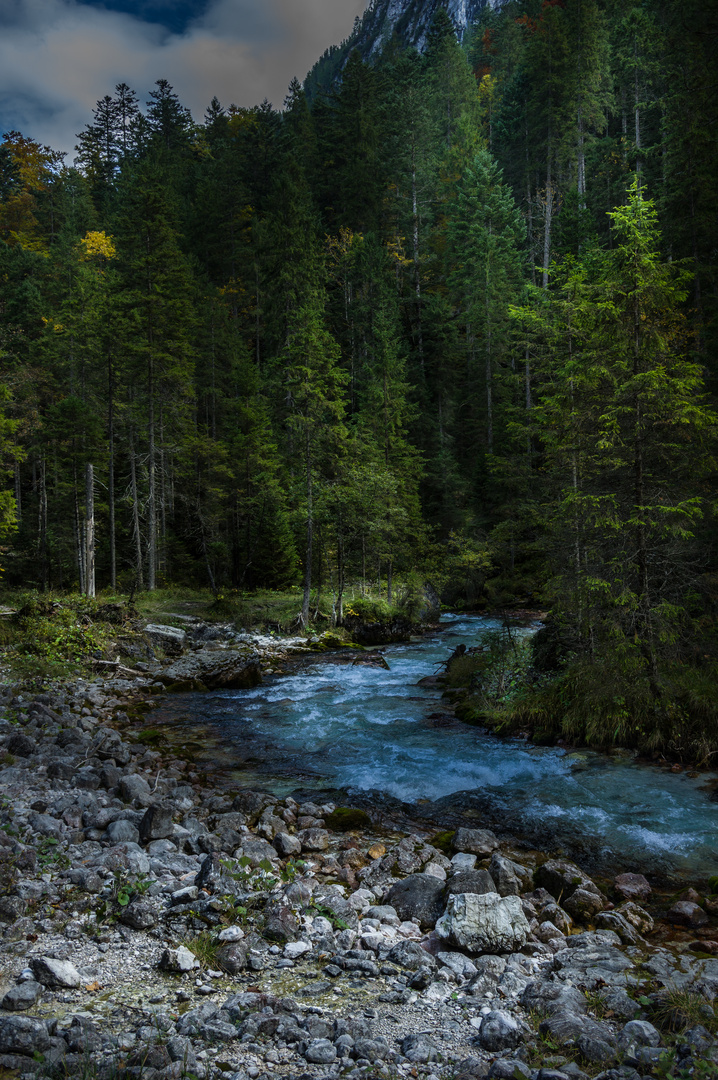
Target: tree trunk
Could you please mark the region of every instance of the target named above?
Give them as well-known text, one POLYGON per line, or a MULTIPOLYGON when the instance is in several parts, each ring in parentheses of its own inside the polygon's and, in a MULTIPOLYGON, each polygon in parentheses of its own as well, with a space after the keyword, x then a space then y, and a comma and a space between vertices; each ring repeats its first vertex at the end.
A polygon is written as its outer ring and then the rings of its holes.
POLYGON ((133 528, 133 537, 135 549, 137 589, 144 590, 143 559, 142 540, 141 533, 138 496, 136 460, 134 449, 134 438, 130 429, 129 449, 133 528))
POLYGON ((38 529, 39 566, 40 572, 41 588, 43 592, 48 588, 47 536, 47 497, 46 474, 46 464, 44 456, 40 461, 39 492, 38 529))
POLYGON ((84 541, 84 532, 80 516, 77 474, 76 466, 73 465, 74 520, 75 546, 79 577, 79 590, 81 594, 85 595, 86 569, 86 549, 84 541))
POLYGON ((94 502, 94 474, 93 465, 89 463, 86 466, 86 508, 85 531, 85 595, 94 598, 96 594, 95 565, 95 525, 94 502))
POLYGON ((417 341, 418 351, 422 373, 424 369, 423 338, 422 323, 421 296, 420 259, 419 234, 418 195, 415 155, 415 146, 412 146, 412 229, 414 286, 416 298, 416 311, 417 341))
POLYGON ((108 361, 108 439, 109 443, 108 466, 109 537, 110 551, 110 580, 112 589, 117 590, 116 535, 115 500, 115 482, 114 411, 114 376, 111 356, 108 361))

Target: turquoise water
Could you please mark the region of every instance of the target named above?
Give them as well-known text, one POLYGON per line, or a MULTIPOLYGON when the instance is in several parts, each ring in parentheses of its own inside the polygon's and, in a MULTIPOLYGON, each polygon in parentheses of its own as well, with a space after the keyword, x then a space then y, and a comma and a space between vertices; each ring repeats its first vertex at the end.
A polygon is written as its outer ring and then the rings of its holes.
POLYGON ((342 789, 359 800, 375 792, 407 804, 429 799, 439 818, 458 821, 468 808, 493 825, 530 839, 540 847, 566 845, 574 854, 584 851, 597 863, 614 863, 628 869, 706 876, 718 870, 718 803, 711 800, 709 782, 716 774, 693 778, 635 762, 631 756, 609 756, 586 752, 571 754, 557 748, 533 747, 520 740, 503 740, 456 721, 429 718, 442 710, 439 690, 416 686, 460 643, 475 645, 500 623, 481 617, 447 617, 440 632, 417 643, 390 646, 383 652, 391 670, 318 662, 296 674, 269 678, 257 689, 170 697, 151 719, 205 725, 243 769, 244 781, 284 795, 295 789, 342 789))

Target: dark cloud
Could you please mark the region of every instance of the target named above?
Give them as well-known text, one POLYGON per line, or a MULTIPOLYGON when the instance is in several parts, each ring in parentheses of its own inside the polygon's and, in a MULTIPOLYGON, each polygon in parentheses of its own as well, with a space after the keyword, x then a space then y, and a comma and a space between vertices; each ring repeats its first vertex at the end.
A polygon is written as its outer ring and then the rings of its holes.
POLYGON ((363 10, 366 0, 211 0, 205 5, 182 0, 175 6, 181 13, 182 31, 174 30, 170 14, 160 18, 164 0, 110 0, 103 6, 72 0, 0 0, 3 28, 0 38, 0 125, 3 131, 13 127, 59 150, 72 152, 76 134, 90 119, 95 102, 122 80, 132 86, 144 101, 157 78, 169 78, 183 102, 199 120, 214 94, 225 104, 254 105, 266 97, 280 108, 291 77, 303 78, 319 55, 350 32, 355 16, 363 10))

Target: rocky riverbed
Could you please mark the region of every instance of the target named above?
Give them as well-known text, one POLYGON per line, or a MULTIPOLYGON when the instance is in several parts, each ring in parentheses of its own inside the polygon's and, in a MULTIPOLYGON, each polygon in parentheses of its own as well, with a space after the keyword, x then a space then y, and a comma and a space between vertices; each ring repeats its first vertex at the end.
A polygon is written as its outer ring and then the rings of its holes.
MULTIPOLYGON (((35 694, 5 687, 0 708, 0 951, 0 1067, 6 1076, 229 1080, 262 1078, 469 1077, 632 1080, 642 1076, 710 1076, 718 1060, 713 1003, 718 987, 718 903, 694 892, 662 900, 642 875, 628 872, 600 884, 566 860, 515 848, 481 825, 434 837, 417 828, 392 831, 378 815, 269 795, 199 774, 193 763, 138 740, 134 721, 166 686, 206 681, 209 670, 229 671, 227 656, 196 660, 199 650, 164 662, 106 665, 102 675, 35 694)), ((238 644, 231 685, 248 685, 289 657, 288 645, 256 638, 238 644)))

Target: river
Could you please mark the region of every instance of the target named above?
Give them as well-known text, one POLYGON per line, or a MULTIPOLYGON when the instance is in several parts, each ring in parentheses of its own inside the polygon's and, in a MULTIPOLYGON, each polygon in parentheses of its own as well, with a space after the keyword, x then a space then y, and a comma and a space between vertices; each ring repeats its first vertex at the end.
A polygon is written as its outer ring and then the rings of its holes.
POLYGON ((718 871, 718 803, 712 797, 716 773, 692 776, 637 762, 631 754, 605 755, 588 751, 571 753, 559 748, 535 747, 517 739, 502 739, 460 722, 430 716, 441 711, 440 690, 416 686, 461 642, 472 646, 501 624, 486 617, 446 616, 440 631, 418 642, 389 646, 383 653, 391 669, 334 665, 321 658, 293 674, 269 677, 254 690, 172 695, 147 720, 201 735, 225 766, 237 766, 242 783, 285 795, 294 791, 344 793, 348 803, 412 804, 417 815, 444 825, 484 824, 512 834, 544 850, 564 850, 600 871, 636 870, 666 878, 701 880, 718 871))

